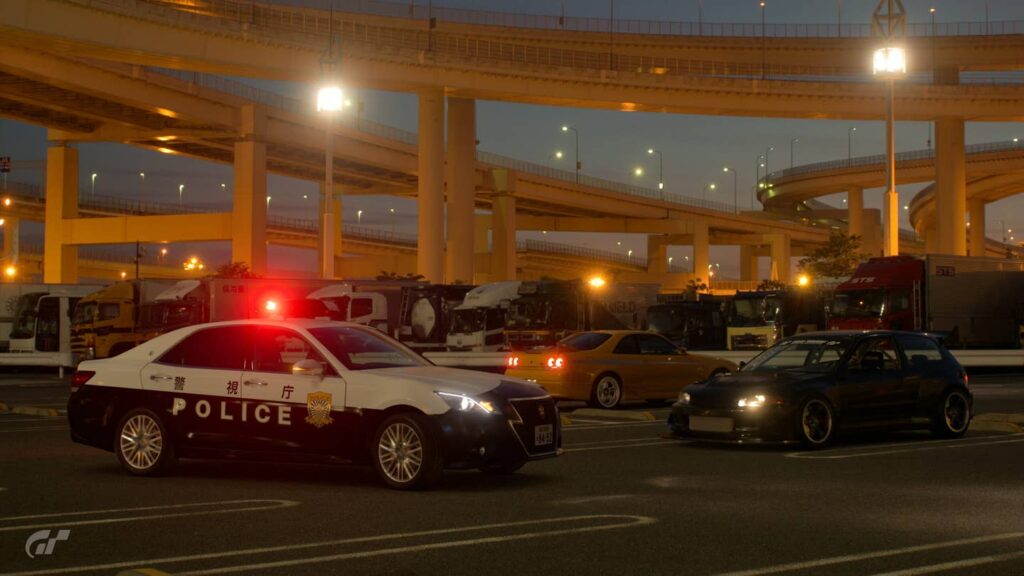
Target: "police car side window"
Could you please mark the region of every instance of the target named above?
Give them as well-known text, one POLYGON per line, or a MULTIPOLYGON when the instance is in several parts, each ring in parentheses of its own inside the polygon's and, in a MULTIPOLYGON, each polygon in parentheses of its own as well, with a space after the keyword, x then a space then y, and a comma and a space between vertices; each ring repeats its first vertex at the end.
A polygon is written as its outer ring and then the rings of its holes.
POLYGON ((219 327, 200 330, 187 337, 161 356, 157 362, 163 364, 183 367, 234 370, 242 370, 244 366, 246 335, 243 327, 219 327))
POLYGON ((261 327, 254 332, 254 345, 253 370, 259 372, 287 373, 291 375, 294 364, 302 360, 311 359, 321 363, 325 374, 333 373, 329 365, 317 350, 297 332, 285 328, 269 327, 261 327))

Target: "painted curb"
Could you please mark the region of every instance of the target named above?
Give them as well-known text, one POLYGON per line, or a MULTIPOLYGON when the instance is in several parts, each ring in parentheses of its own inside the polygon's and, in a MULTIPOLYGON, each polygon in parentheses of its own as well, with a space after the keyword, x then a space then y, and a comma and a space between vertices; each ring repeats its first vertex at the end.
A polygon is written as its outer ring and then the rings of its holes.
POLYGON ((3 403, 0 403, 0 412, 11 414, 38 416, 54 417, 63 415, 63 411, 50 408, 43 408, 27 406, 9 406, 3 403))
POLYGON ((137 568, 135 569, 131 569, 118 572, 116 576, 171 576, 170 573, 151 568, 137 568))
POLYGON ((981 421, 988 422, 997 422, 1010 423, 1020 425, 1024 425, 1024 414, 1014 413, 983 413, 975 416, 972 421, 975 422, 981 421))
POLYGON ((982 420, 983 421, 973 420, 970 425, 969 431, 974 432, 990 432, 1012 434, 1021 433, 1024 429, 1019 425, 1014 423, 982 420))
POLYGON ((649 412, 636 412, 616 410, 608 410, 589 408, 583 408, 572 411, 571 416, 592 417, 623 420, 654 421, 659 419, 649 412))

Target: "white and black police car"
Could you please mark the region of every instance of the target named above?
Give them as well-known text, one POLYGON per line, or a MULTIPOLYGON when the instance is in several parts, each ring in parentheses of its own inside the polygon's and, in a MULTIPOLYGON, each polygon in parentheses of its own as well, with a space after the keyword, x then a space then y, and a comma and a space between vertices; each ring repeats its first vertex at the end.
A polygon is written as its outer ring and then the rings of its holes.
POLYGON ((125 470, 138 476, 165 472, 181 457, 372 463, 385 483, 396 489, 425 488, 438 480, 444 468, 478 468, 486 472, 512 473, 527 461, 557 456, 560 450, 560 420, 554 400, 539 386, 503 375, 438 367, 377 330, 353 324, 316 320, 245 320, 192 326, 167 333, 115 357, 81 363, 73 378, 68 411, 72 440, 114 452, 125 470))

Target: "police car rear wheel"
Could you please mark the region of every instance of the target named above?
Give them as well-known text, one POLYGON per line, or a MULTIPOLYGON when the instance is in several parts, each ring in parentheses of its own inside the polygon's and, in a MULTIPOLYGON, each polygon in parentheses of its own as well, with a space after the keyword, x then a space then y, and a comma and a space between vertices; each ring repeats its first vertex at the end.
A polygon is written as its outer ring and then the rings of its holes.
POLYGON ((147 409, 134 409, 124 415, 118 426, 115 441, 115 452, 123 468, 133 474, 143 476, 156 475, 166 471, 172 466, 175 460, 173 443, 158 415, 147 409))
POLYGON ((390 487, 398 489, 419 489, 426 488, 438 481, 444 468, 438 440, 431 423, 424 415, 411 413, 394 415, 385 420, 378 429, 373 447, 373 460, 379 475, 390 487))

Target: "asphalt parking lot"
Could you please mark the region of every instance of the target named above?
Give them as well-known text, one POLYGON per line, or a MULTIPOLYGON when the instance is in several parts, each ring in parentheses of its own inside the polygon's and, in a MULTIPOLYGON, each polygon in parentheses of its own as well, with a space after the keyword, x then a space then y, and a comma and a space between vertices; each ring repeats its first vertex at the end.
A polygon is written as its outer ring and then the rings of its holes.
MULTIPOLYGON (((146 479, 123 475, 112 455, 70 443, 63 416, 0 413, 0 572, 26 574, 113 574, 133 568, 149 568, 175 574, 553 574, 883 574, 1024 574, 1024 433, 974 433, 960 440, 937 441, 916 432, 849 439, 825 451, 799 452, 787 447, 750 448, 697 444, 659 438, 668 409, 638 405, 612 417, 569 413, 562 458, 528 464, 520 473, 502 478, 473 472, 448 472, 438 490, 402 494, 386 489, 369 469, 323 466, 273 466, 236 462, 184 461, 174 476, 146 479), (42 529, 58 538, 48 554, 25 543, 42 529)), ((46 375, 0 376, 0 402, 60 411, 67 385, 46 375)), ((979 412, 1024 412, 1024 375, 991 374, 972 378, 979 412)))

